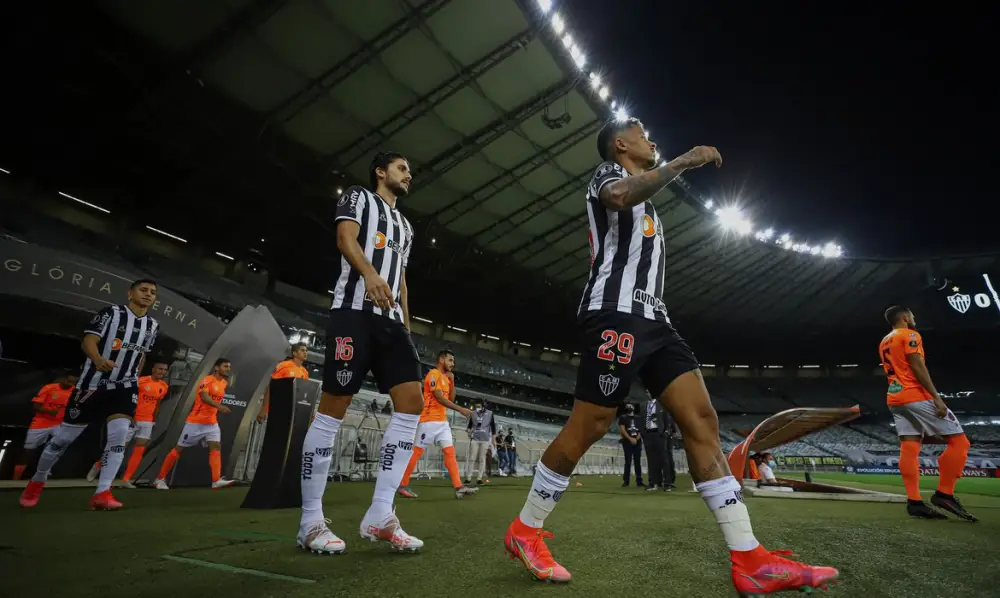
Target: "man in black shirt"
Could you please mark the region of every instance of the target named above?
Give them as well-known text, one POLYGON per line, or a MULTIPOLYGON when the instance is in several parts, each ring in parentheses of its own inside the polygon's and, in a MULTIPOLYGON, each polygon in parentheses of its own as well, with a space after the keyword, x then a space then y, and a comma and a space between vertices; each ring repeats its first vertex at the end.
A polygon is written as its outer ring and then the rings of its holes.
POLYGON ((646 452, 650 483, 649 491, 660 490, 669 491, 673 489, 675 477, 672 448, 673 422, 668 412, 661 406, 657 400, 651 398, 643 404, 641 420, 641 435, 646 452))
POLYGON ((637 487, 643 487, 641 465, 642 441, 640 434, 639 422, 635 415, 635 410, 633 404, 626 404, 625 409, 625 414, 620 417, 618 424, 625 461, 625 465, 623 477, 623 487, 628 487, 630 483, 630 477, 633 460, 636 476, 637 487))

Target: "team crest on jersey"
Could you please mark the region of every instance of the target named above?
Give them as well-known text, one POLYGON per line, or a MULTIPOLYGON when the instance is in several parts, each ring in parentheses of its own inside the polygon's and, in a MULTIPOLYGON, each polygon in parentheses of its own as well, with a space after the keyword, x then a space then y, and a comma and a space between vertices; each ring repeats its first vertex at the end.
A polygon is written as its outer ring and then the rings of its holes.
POLYGON ((599 376, 598 380, 600 389, 605 396, 610 396, 618 387, 620 383, 620 379, 612 374, 606 374, 599 376))
POLYGON ((341 370, 336 373, 336 378, 339 384, 346 387, 351 380, 353 376, 352 372, 348 370, 341 370))
POLYGON ((72 408, 67 411, 70 417, 70 418, 75 420, 79 417, 80 413, 79 409, 75 408, 72 408))
POLYGON ((971 306, 972 301, 970 295, 957 293, 947 297, 949 305, 954 309, 962 314, 966 313, 971 306))

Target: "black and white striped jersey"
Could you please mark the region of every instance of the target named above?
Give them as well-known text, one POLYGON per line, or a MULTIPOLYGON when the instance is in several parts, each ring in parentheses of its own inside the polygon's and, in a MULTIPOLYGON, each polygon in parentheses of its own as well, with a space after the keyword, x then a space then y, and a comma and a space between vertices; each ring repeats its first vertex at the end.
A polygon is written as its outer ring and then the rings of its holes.
POLYGON ((385 316, 395 321, 404 321, 400 301, 403 276, 413 243, 414 233, 409 221, 396 209, 390 206, 378 195, 359 186, 352 186, 343 193, 336 208, 336 221, 349 220, 357 222, 360 226, 358 242, 365 256, 391 288, 397 306, 389 310, 380 309, 368 296, 363 278, 334 246, 340 261, 334 273, 335 279, 331 309, 351 309, 385 316))
POLYGON ((115 368, 110 372, 101 372, 94 365, 90 358, 86 359, 76 388, 83 390, 130 388, 138 385, 138 371, 142 356, 151 351, 157 336, 159 325, 155 319, 147 314, 141 317, 135 315, 127 306, 113 305, 103 309, 95 314, 85 330, 85 335, 94 335, 99 337, 98 348, 102 357, 116 362, 115 368))
POLYGON ((582 296, 579 312, 610 310, 636 315, 647 319, 669 323, 666 307, 662 299, 664 289, 665 247, 662 225, 651 201, 618 212, 609 210, 600 202, 599 193, 605 185, 629 176, 622 165, 609 161, 602 163, 596 170, 587 189, 587 206, 591 255, 591 271, 582 296))

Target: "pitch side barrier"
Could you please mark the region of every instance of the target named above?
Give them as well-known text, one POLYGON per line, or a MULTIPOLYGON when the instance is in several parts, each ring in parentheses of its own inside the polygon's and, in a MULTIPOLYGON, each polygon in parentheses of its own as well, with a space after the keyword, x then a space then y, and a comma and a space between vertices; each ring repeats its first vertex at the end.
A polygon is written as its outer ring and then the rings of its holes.
MULTIPOLYGON (((248 412, 247 407, 266 382, 275 364, 287 353, 288 343, 284 333, 266 307, 246 306, 228 326, 192 301, 162 285, 158 287, 158 300, 149 311, 160 324, 160 334, 205 357, 181 391, 171 388, 171 399, 163 404, 140 470, 154 477, 164 456, 175 445, 194 399, 199 380, 210 372, 216 359, 223 356, 233 362, 233 373, 224 402, 233 412, 219 416, 223 442, 224 474, 230 474, 236 466, 232 448, 245 446, 250 424, 257 412, 248 412)), ((0 238, 0 294, 22 297, 89 313, 125 301, 129 287, 134 280, 148 276, 83 256, 37 245, 0 238)), ((171 480, 176 485, 209 484, 210 478, 205 449, 192 446, 178 463, 171 480)), ((81 313, 81 329, 86 317, 81 313)))

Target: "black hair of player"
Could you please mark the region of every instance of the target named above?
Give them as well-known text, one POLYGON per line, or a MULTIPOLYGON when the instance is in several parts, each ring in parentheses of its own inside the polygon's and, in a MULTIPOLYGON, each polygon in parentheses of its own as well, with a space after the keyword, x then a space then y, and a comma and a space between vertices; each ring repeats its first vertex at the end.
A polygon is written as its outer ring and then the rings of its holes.
POLYGON ((218 359, 217 359, 213 367, 218 367, 225 364, 230 363, 231 365, 231 360, 224 358, 220 358, 218 359))
POLYGON ((631 117, 623 120, 614 119, 607 122, 602 128, 598 134, 597 140, 598 152, 603 161, 613 161, 615 157, 614 142, 617 136, 634 126, 644 127, 642 123, 637 117, 631 117))
POLYGON ((303 348, 307 348, 308 346, 306 343, 298 342, 291 344, 290 351, 292 353, 294 353, 303 348))
POLYGON ((910 313, 910 309, 902 306, 892 306, 886 310, 884 316, 887 322, 891 327, 895 327, 898 322, 905 314, 910 313))
POLYGON ((377 153, 373 158, 368 170, 369 176, 370 190, 376 193, 378 182, 376 171, 378 168, 387 169, 391 163, 399 159, 406 160, 405 156, 397 152, 391 151, 377 153))
POLYGON ((154 286, 154 287, 158 287, 158 285, 155 281, 151 279, 144 278, 142 279, 138 279, 131 283, 129 289, 133 291, 137 289, 140 285, 145 284, 150 284, 154 286))
POLYGON ((454 353, 450 350, 448 349, 444 349, 440 351, 439 352, 437 358, 438 361, 442 360, 448 356, 450 356, 454 357, 454 353))

